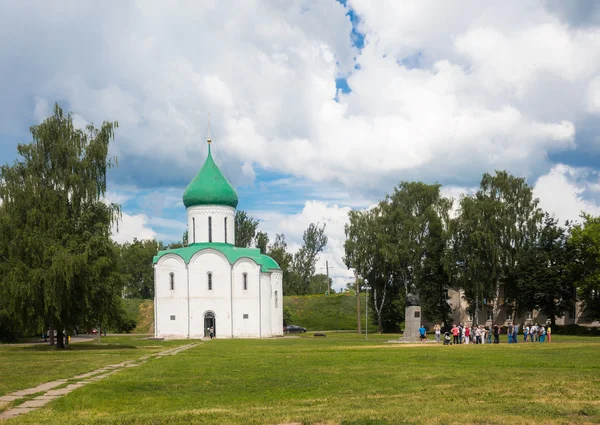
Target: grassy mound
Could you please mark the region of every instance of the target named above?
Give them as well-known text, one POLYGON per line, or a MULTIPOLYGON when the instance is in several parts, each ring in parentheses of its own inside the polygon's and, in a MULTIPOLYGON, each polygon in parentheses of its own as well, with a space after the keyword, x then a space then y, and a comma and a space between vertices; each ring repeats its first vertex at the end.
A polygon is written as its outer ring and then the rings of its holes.
MULTIPOLYGON (((284 296, 284 307, 289 309, 291 316, 291 324, 296 324, 305 327, 308 331, 325 330, 357 330, 356 299, 354 295, 339 294, 325 295, 320 295, 294 296, 284 296)), ((364 331, 365 317, 365 296, 361 294, 361 327, 364 331)), ((369 322, 369 331, 376 331, 376 326, 369 322)))
POLYGON ((125 308, 131 317, 135 318, 137 325, 133 332, 139 334, 150 334, 154 333, 154 305, 153 300, 131 299, 124 299, 125 308))

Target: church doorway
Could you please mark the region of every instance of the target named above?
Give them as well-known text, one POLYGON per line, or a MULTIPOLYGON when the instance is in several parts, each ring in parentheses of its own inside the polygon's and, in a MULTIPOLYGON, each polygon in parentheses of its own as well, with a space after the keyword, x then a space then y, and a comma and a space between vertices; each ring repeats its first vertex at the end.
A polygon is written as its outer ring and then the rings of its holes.
POLYGON ((213 336, 216 336, 216 323, 215 316, 213 312, 209 311, 204 314, 204 334, 205 338, 210 336, 210 329, 212 326, 213 330, 213 336))

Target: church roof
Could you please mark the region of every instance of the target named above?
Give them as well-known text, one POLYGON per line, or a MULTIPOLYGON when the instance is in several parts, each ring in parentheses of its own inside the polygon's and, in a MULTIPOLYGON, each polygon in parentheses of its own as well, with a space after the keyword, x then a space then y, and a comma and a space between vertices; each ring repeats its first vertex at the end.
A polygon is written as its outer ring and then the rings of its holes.
POLYGON ((281 270, 276 261, 267 255, 261 254, 259 248, 244 248, 236 247, 230 244, 212 242, 214 243, 197 243, 191 244, 187 247, 160 251, 153 258, 153 264, 156 264, 161 257, 168 254, 172 254, 180 256, 188 265, 193 255, 200 251, 207 249, 213 249, 218 251, 225 255, 231 265, 241 258, 249 258, 257 264, 261 266, 261 272, 268 272, 274 270, 281 270))
POLYGON ((193 206, 204 205, 216 205, 229 206, 236 208, 238 204, 238 196, 236 191, 221 172, 215 163, 212 157, 210 147, 210 139, 208 142, 208 156, 202 168, 187 187, 183 195, 183 202, 186 208, 193 206))

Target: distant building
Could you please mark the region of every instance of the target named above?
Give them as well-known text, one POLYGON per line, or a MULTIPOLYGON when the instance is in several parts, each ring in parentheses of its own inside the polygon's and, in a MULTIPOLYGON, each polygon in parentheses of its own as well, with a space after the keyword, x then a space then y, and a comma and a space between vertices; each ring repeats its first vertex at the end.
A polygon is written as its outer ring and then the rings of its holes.
POLYGON ((198 338, 207 336, 211 326, 217 338, 261 338, 283 335, 283 310, 282 271, 273 259, 260 253, 259 249, 235 247, 235 212, 238 202, 238 194, 215 164, 210 151, 210 140, 208 140, 208 156, 202 168, 184 192, 183 201, 187 209, 189 247, 161 251, 153 258, 155 282, 155 336, 167 338, 198 338))
MULTIPOLYGON (((467 324, 477 323, 481 325, 493 325, 493 310, 492 299, 481 307, 477 318, 469 312, 469 304, 464 295, 464 291, 448 290, 449 301, 452 311, 452 318, 456 323, 467 324)), ((495 323, 502 325, 512 323, 516 323, 520 324, 524 323, 531 324, 533 323, 544 324, 551 321, 548 317, 536 310, 519 315, 509 314, 509 309, 504 305, 503 290, 503 286, 501 286, 501 296, 499 301, 500 307, 499 314, 495 323)), ((572 324, 600 326, 600 322, 594 322, 586 320, 584 311, 580 303, 573 305, 573 310, 562 317, 556 317, 556 325, 562 326, 572 324)))

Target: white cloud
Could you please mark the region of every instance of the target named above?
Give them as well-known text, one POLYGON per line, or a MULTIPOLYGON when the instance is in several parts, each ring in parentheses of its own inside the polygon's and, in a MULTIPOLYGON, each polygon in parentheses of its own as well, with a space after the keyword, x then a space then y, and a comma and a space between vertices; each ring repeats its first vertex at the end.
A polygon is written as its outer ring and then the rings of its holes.
POLYGON ((540 199, 540 207, 552 214, 562 222, 566 220, 579 220, 582 211, 596 216, 600 216, 600 196, 593 197, 600 184, 600 174, 585 168, 576 168, 560 164, 555 166, 545 175, 539 177, 534 186, 534 195, 540 199))
MULTIPOLYGON (((148 158, 176 165, 169 173, 196 172, 201 164, 207 118, 210 112, 215 156, 226 175, 245 182, 254 180, 259 169, 290 174, 292 180, 313 183, 305 192, 322 200, 306 203, 301 213, 290 216, 268 211, 255 212, 272 235, 285 232, 295 248, 310 221, 329 221, 330 247, 326 253, 340 272, 346 206, 366 206, 370 195, 391 190, 399 180, 454 181, 468 189, 485 172, 506 168, 516 175, 531 177, 550 165, 549 155, 576 149, 587 141, 578 139, 581 123, 600 111, 600 29, 597 24, 576 26, 542 0, 490 2, 471 0, 445 3, 431 0, 397 1, 348 0, 360 20, 359 30, 365 34, 365 45, 360 52, 351 45, 348 9, 335 1, 241 2, 225 1, 164 3, 159 1, 75 3, 64 9, 40 2, 34 9, 17 2, 3 4, 0 26, 12 42, 1 45, 2 65, 0 112, 0 128, 14 128, 15 116, 27 115, 13 106, 23 103, 37 122, 47 115, 55 99, 66 103, 79 127, 108 120, 119 120, 114 152, 146 165, 148 158), (350 94, 337 93, 335 79, 347 75, 350 94), (337 187, 328 194, 319 188, 337 187)), ((563 217, 577 216, 581 207, 596 208, 580 189, 587 183, 559 166, 537 180, 535 188, 543 203, 563 217)), ((162 217, 163 211, 181 203, 180 191, 171 196, 169 190, 160 189, 141 195, 130 191, 113 197, 123 203, 131 197, 144 197, 142 208, 148 215, 127 215, 133 233, 153 232, 149 216, 162 217)), ((137 178, 156 174, 156 170, 146 166, 137 178)), ((450 187, 444 192, 458 194, 463 187, 450 187)), ((176 223, 165 223, 175 232, 176 223)))
POLYGON ((310 223, 318 223, 327 225, 325 232, 328 237, 328 243, 320 257, 316 267, 317 272, 325 274, 326 261, 329 261, 329 274, 333 281, 333 287, 337 290, 341 289, 349 281, 353 279, 353 271, 347 269, 343 262, 345 237, 344 226, 348 221, 349 207, 342 207, 317 201, 308 201, 304 206, 303 210, 297 214, 285 215, 277 212, 256 210, 247 212, 260 220, 259 228, 269 234, 270 239, 274 240, 276 234, 281 233, 285 234, 289 252, 295 253, 302 245, 302 235, 310 223))
POLYGON ((123 212, 122 218, 118 224, 113 226, 112 235, 113 240, 119 243, 130 242, 135 238, 139 240, 152 239, 157 235, 155 231, 148 227, 149 221, 148 217, 143 214, 131 215, 123 212))
POLYGON ((597 76, 590 82, 588 94, 588 109, 591 113, 600 114, 600 76, 597 76))
POLYGON ((47 100, 36 96, 35 101, 34 111, 33 113, 36 123, 40 123, 47 117, 51 114, 50 107, 47 100))
MULTIPOLYGON (((468 0, 453 5, 427 1, 406 2, 353 0, 349 2, 361 20, 360 30, 366 33, 365 46, 360 53, 350 45, 351 25, 344 6, 334 1, 316 3, 304 0, 276 4, 257 1, 243 4, 226 2, 165 4, 160 2, 133 3, 132 7, 75 5, 64 16, 45 6, 28 12, 33 33, 16 37, 17 49, 6 47, 5 60, 38 55, 41 47, 55 52, 35 90, 35 116, 42 116, 53 99, 65 99, 82 124, 117 119, 120 124, 114 149, 122 155, 166 158, 194 170, 210 111, 215 140, 234 174, 249 180, 256 165, 314 181, 340 181, 350 190, 373 188, 398 176, 440 180, 463 173, 466 179, 497 168, 509 168, 514 174, 529 175, 548 164, 547 153, 575 149, 576 119, 596 107, 595 79, 600 72, 600 28, 571 26, 546 9, 544 1, 510 1, 490 5, 468 0), (76 62, 65 55, 70 49, 52 50, 67 41, 90 46, 76 62), (335 78, 347 74, 352 93, 336 97, 335 78), (401 61, 412 55, 418 57, 423 69, 408 69, 401 61), (99 19, 81 23, 75 16, 87 16, 93 11, 99 19), (78 33, 78 40, 68 40, 67 34, 78 33), (354 56, 361 69, 352 70, 354 56), (32 42, 44 38, 42 47, 32 42)), ((26 10, 15 4, 1 23, 11 31, 26 10)))

